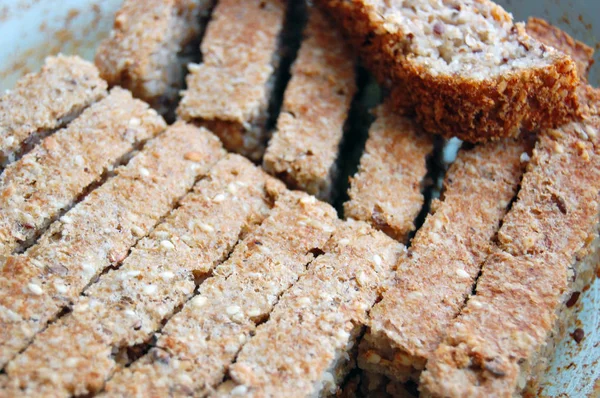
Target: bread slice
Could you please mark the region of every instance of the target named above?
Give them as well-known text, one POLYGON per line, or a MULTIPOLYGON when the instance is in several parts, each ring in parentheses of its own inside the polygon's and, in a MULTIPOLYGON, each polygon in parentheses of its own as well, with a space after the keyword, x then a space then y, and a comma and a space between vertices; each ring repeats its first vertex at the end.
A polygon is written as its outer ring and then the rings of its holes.
POLYGON ((308 270, 293 287, 284 294, 275 307, 267 322, 257 328, 255 334, 238 354, 236 361, 229 369, 231 380, 218 387, 216 396, 236 396, 241 392, 248 397, 284 396, 291 391, 302 391, 303 396, 329 396, 337 393, 340 386, 351 369, 355 367, 354 356, 369 310, 380 296, 400 258, 405 255, 405 247, 363 222, 353 220, 340 224, 334 235, 323 249, 325 253, 311 263, 308 270))
POLYGON ((432 211, 412 241, 408 257, 398 267, 396 278, 381 300, 370 313, 369 328, 360 346, 359 355, 359 366, 367 371, 381 373, 396 381, 417 380, 429 357, 443 338, 447 327, 458 314, 469 294, 492 245, 495 235, 511 201, 515 197, 525 164, 522 160, 528 157, 528 144, 522 140, 506 139, 500 142, 483 144, 472 149, 461 149, 446 177, 441 201, 435 200, 432 206, 432 211))
POLYGON ((421 378, 422 391, 428 396, 450 397, 477 396, 512 396, 521 393, 526 386, 534 384, 538 374, 546 369, 548 361, 545 355, 554 351, 555 343, 563 337, 572 314, 569 303, 571 297, 593 279, 600 263, 600 239, 598 235, 600 176, 600 153, 598 146, 600 131, 599 105, 600 92, 588 87, 583 90, 582 102, 587 116, 584 121, 571 123, 558 129, 545 130, 540 135, 516 202, 505 218, 498 235, 498 245, 485 263, 474 294, 469 299, 460 316, 450 325, 445 339, 432 356, 421 378))
POLYGON ((6 367, 10 386, 17 386, 29 395, 74 395, 95 394, 101 390, 119 364, 126 365, 131 359, 126 356, 138 344, 144 343, 193 295, 196 283, 206 278, 213 268, 225 260, 241 236, 259 224, 267 215, 272 205, 270 197, 264 186, 271 178, 244 158, 237 155, 230 155, 217 163, 203 179, 196 184, 193 192, 185 196, 180 205, 148 237, 141 240, 118 269, 103 275, 75 301, 72 312, 38 335, 33 343, 6 367), (57 374, 50 381, 45 377, 48 373, 57 374), (34 370, 45 369, 43 373, 34 370))
POLYGON ((116 166, 132 151, 138 148, 148 139, 163 131, 166 126, 162 118, 141 101, 133 99, 128 91, 115 87, 107 97, 91 106, 65 128, 46 138, 33 150, 16 162, 8 166, 0 177, 0 262, 13 253, 27 248, 61 213, 70 208, 91 185, 100 181, 104 173, 116 166))
POLYGON ((3 167, 12 162, 28 151, 43 138, 59 128, 63 127, 77 116, 88 106, 106 96, 107 83, 99 77, 99 71, 90 63, 76 56, 59 56, 46 58, 44 65, 39 72, 26 75, 18 81, 15 87, 0 98, 0 172, 3 167))
POLYGON ((527 33, 534 38, 544 44, 551 46, 560 51, 572 57, 577 66, 578 75, 581 80, 587 81, 589 71, 594 62, 594 48, 574 39, 568 34, 560 29, 552 25, 542 18, 530 17, 527 22, 526 27, 527 33))
POLYGON ((423 206, 424 198, 421 192, 427 171, 427 158, 434 150, 433 137, 423 132, 412 119, 397 115, 388 100, 374 111, 376 119, 370 129, 364 152, 361 157, 358 172, 350 179, 349 200, 344 205, 344 217, 365 221, 399 241, 406 243, 410 234, 415 228, 414 221, 423 206))
POLYGON ((40 331, 64 309, 69 307, 89 283, 93 281, 108 267, 117 266, 126 258, 131 247, 151 230, 160 220, 193 185, 197 178, 205 174, 208 170, 224 153, 218 139, 212 133, 178 122, 150 143, 126 165, 117 169, 116 175, 94 191, 51 226, 38 242, 23 254, 9 257, 0 269, 0 368, 4 366, 9 360, 26 347, 36 334, 40 331))
POLYGON ((202 124, 218 135, 228 150, 240 153, 256 161, 262 158, 268 136, 267 126, 269 102, 276 84, 277 71, 280 61, 280 37, 283 31, 286 14, 287 1, 283 0, 250 1, 232 0, 221 0, 214 10, 201 46, 202 64, 189 64, 190 74, 186 77, 187 87, 177 110, 178 116, 187 121, 202 124))
POLYGON ((316 0, 317 4, 323 5, 342 26, 362 55, 363 60, 379 78, 380 82, 393 89, 396 108, 415 110, 419 120, 427 131, 474 142, 478 142, 501 137, 515 137, 522 131, 556 126, 566 122, 579 111, 575 92, 579 81, 575 65, 571 58, 539 42, 527 34, 523 25, 514 23, 511 15, 489 0, 443 1, 436 0, 391 2, 384 0, 316 0))
POLYGON ((156 346, 145 356, 117 374, 106 386, 107 396, 135 395, 142 396, 192 395, 205 397, 215 385, 221 382, 227 368, 234 360, 237 353, 254 331, 257 324, 266 319, 280 296, 306 271, 306 267, 321 250, 333 232, 337 220, 334 208, 303 193, 286 191, 280 194, 273 209, 263 223, 237 245, 229 259, 215 269, 212 277, 202 283, 196 296, 186 303, 182 310, 171 319, 157 336, 156 346))
POLYGON ((354 59, 350 47, 344 44, 341 33, 320 10, 310 6, 308 22, 303 33, 304 39, 292 68, 292 77, 286 88, 282 110, 278 117, 277 128, 271 139, 263 160, 263 165, 268 172, 282 179, 291 187, 301 189, 324 200, 331 199, 333 180, 337 174, 336 163, 346 121, 352 100, 356 92, 356 80, 354 59))
POLYGON ((202 29, 201 20, 205 19, 214 4, 215 0, 147 0, 142 2, 135 0, 126 0, 116 14, 113 27, 108 38, 101 42, 96 53, 95 62, 103 78, 107 80, 111 86, 117 85, 129 89, 137 97, 147 102, 164 116, 173 111, 179 98, 179 90, 183 88, 187 59, 182 55, 190 44, 198 45, 202 29))

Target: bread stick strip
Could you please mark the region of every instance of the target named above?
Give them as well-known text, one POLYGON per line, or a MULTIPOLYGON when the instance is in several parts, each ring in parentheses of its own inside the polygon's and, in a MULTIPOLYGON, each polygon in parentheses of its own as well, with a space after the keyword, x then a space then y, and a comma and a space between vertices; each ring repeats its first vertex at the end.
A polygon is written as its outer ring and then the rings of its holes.
POLYGON ((41 139, 55 130, 62 127, 76 117, 88 106, 106 96, 107 83, 99 77, 99 72, 92 64, 75 56, 60 56, 46 58, 44 66, 38 73, 26 75, 18 81, 14 89, 9 91, 0 98, 0 169, 15 160, 21 155, 26 152, 41 139))
POLYGON ((589 70, 594 62, 593 56, 595 49, 582 42, 575 40, 565 32, 549 23, 543 19, 534 17, 530 17, 527 22, 526 27, 527 33, 541 42, 567 54, 575 61, 580 79, 587 81, 589 70))
POLYGON ((327 204, 315 201, 313 197, 297 192, 287 192, 279 198, 267 219, 238 245, 228 260, 216 268, 213 277, 206 280, 199 288, 199 294, 189 301, 166 325, 160 334, 155 348, 128 368, 117 374, 106 386, 107 396, 141 395, 145 396, 184 395, 204 395, 221 382, 227 367, 260 321, 266 318, 282 293, 292 285, 305 270, 307 265, 315 256, 314 252, 323 247, 333 231, 336 220, 335 211, 327 204))
POLYGON ((102 77, 112 85, 117 85, 131 90, 133 94, 149 103, 163 115, 174 109, 184 82, 185 60, 180 54, 190 43, 197 43, 202 32, 201 16, 206 16, 214 4, 215 0, 148 0, 141 2, 137 0, 126 0, 116 15, 113 28, 108 38, 101 42, 96 54, 95 62, 99 69, 102 77))
POLYGON ((332 192, 332 180, 336 174, 336 161, 350 105, 356 91, 355 65, 351 50, 343 41, 342 35, 327 17, 319 10, 311 7, 308 22, 303 35, 305 39, 301 46, 296 60, 292 68, 292 77, 286 89, 282 111, 278 118, 277 129, 270 142, 264 158, 264 167, 268 172, 281 178, 290 186, 300 189, 324 199, 330 199, 332 192))
POLYGON ((101 276, 75 303, 74 311, 38 335, 26 351, 11 362, 6 369, 10 385, 32 395, 81 395, 97 393, 117 367, 118 362, 127 363, 126 350, 148 340, 174 312, 190 298, 196 286, 195 280, 200 280, 207 276, 215 266, 223 261, 242 235, 264 219, 271 208, 269 193, 265 188, 266 183, 274 184, 270 177, 245 159, 237 155, 230 155, 216 164, 205 178, 196 185, 193 192, 187 195, 176 210, 147 237, 139 242, 119 269, 101 276), (48 380, 48 374, 58 375, 48 380), (124 355, 113 355, 117 351, 124 355))
POLYGON ((414 222, 424 203, 424 198, 421 192, 423 181, 427 173, 427 158, 433 151, 433 139, 430 135, 424 134, 413 120, 396 115, 387 101, 375 110, 376 119, 370 129, 364 152, 361 158, 358 173, 351 179, 349 193, 350 200, 344 204, 344 217, 365 221, 394 238, 406 243, 409 233, 415 229, 414 222))
POLYGON ((265 127, 268 106, 274 85, 274 78, 279 62, 279 40, 284 24, 287 2, 283 0, 249 1, 235 0, 221 0, 215 8, 201 47, 203 61, 200 65, 190 64, 190 73, 187 77, 187 87, 177 111, 180 118, 205 125, 219 136, 228 150, 238 152, 255 160, 262 158, 267 133, 265 127))
POLYGON ((352 355, 366 320, 368 312, 380 295, 405 249, 402 245, 365 223, 350 220, 339 227, 324 249, 325 253, 310 264, 308 271, 292 288, 285 293, 275 307, 268 321, 257 328, 256 333, 242 349, 238 355, 236 363, 229 368, 232 380, 222 384, 216 395, 232 396, 242 393, 247 396, 263 397, 268 396, 283 396, 293 391, 297 392, 296 396, 328 396, 336 393, 340 384, 354 366, 352 355))
POLYGON ((131 247, 151 230, 156 224, 193 185, 197 178, 204 175, 208 170, 223 154, 220 143, 216 137, 207 131, 183 124, 179 122, 153 141, 127 165, 116 170, 117 175, 89 195, 52 226, 40 239, 38 243, 23 254, 9 257, 0 274, 0 347, 0 362, 1 366, 26 347, 36 334, 77 298, 86 286, 108 267, 118 265, 127 255, 131 247))
POLYGON ((445 188, 442 201, 432 203, 433 210, 413 240, 408 258, 399 266, 396 283, 385 293, 382 300, 371 311, 370 328, 360 346, 359 365, 366 370, 385 374, 393 380, 406 381, 411 378, 417 380, 428 358, 442 339, 448 326, 461 310, 465 299, 470 293, 508 206, 516 194, 524 166, 521 158, 527 156, 528 145, 521 141, 506 140, 478 146, 473 149, 460 151, 445 180, 445 188))
POLYGON ((46 138, 34 149, 18 161, 8 166, 0 177, 0 262, 16 251, 24 249, 65 210, 70 208, 91 184, 99 181, 104 173, 118 163, 129 153, 147 140, 165 129, 165 121, 144 103, 138 100, 133 100, 130 93, 119 88, 111 90, 110 95, 87 109, 67 127, 46 138))
POLYGON ((498 246, 486 262, 477 284, 476 294, 471 296, 462 312, 451 325, 444 341, 433 354, 421 379, 424 391, 431 396, 457 397, 468 396, 478 397, 519 395, 548 366, 544 353, 554 352, 555 343, 563 336, 568 317, 567 304, 573 292, 579 290, 593 278, 600 261, 598 230, 598 218, 600 182, 600 152, 599 148, 600 120, 598 113, 600 91, 587 87, 582 98, 588 116, 583 122, 573 122, 556 130, 547 130, 541 133, 519 193, 518 200, 507 215, 499 232, 498 246))

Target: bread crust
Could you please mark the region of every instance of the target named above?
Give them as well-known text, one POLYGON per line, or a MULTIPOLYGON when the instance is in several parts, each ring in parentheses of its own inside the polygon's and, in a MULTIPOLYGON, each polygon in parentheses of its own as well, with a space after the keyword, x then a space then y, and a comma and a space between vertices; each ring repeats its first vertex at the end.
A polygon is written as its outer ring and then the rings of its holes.
MULTIPOLYGON (((400 112, 414 112, 425 130, 448 137, 457 137, 468 142, 479 142, 508 137, 517 137, 522 130, 531 131, 547 127, 555 127, 568 121, 574 116, 579 115, 578 100, 575 92, 579 81, 575 64, 571 58, 552 49, 543 48, 542 52, 548 52, 553 61, 548 67, 534 67, 481 80, 446 74, 433 75, 425 66, 412 62, 410 56, 403 55, 397 44, 404 38, 400 31, 388 27, 371 2, 364 0, 318 0, 317 4, 323 6, 340 24, 361 55, 363 60, 384 86, 390 88, 396 109, 400 112)), ((514 24, 514 32, 525 47, 542 45, 527 35, 523 24, 514 24)), ((493 5, 499 18, 511 18, 501 7, 493 5)))
POLYGON ((330 199, 333 192, 332 184, 336 174, 336 163, 346 121, 352 100, 356 92, 356 82, 354 58, 351 49, 343 41, 341 33, 321 10, 310 6, 308 21, 303 33, 304 38, 291 71, 292 77, 286 88, 282 109, 277 121, 277 128, 270 141, 263 160, 263 165, 268 172, 284 180, 290 187, 303 190, 324 200, 330 199))
POLYGON ((390 103, 387 101, 375 110, 376 119, 370 129, 364 152, 361 157, 358 172, 350 179, 349 200, 344 205, 344 217, 365 221, 397 240, 406 243, 410 234, 415 228, 414 221, 421 210, 424 202, 422 191, 425 177, 427 173, 427 158, 434 151, 433 137, 423 132, 412 119, 397 115, 390 103))
POLYGON ((86 286, 110 266, 117 266, 128 255, 129 249, 155 225, 193 185, 198 177, 205 174, 210 166, 224 155, 220 142, 212 133, 178 122, 150 143, 126 165, 116 169, 116 175, 91 193, 50 227, 37 243, 22 254, 9 257, 0 270, 0 368, 28 345, 35 335, 78 297, 86 286))

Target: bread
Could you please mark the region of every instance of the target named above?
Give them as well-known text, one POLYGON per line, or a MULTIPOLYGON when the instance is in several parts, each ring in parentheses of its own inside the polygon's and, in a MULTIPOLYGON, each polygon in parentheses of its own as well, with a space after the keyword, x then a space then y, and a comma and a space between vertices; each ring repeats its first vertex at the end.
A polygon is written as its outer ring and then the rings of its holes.
POLYGON ((165 124, 162 118, 140 101, 132 99, 131 93, 116 87, 107 97, 91 106, 65 128, 46 138, 29 153, 6 168, 0 178, 0 262, 12 253, 24 250, 62 213, 74 205, 92 185, 101 181, 103 175, 124 160, 130 152, 140 147, 143 142, 164 130, 165 124))
POLYGON ((106 96, 107 83, 100 78, 98 70, 90 63, 75 56, 59 56, 46 58, 44 65, 39 72, 26 75, 18 81, 15 87, 0 98, 0 169, 15 160, 28 151, 43 138, 65 125, 80 114, 88 106, 106 96))
POLYGON ((528 35, 523 25, 514 23, 510 14, 489 0, 449 1, 430 0, 424 1, 389 2, 382 0, 319 0, 315 2, 326 8, 341 25, 360 53, 364 62, 379 77, 380 83, 392 88, 396 109, 415 111, 420 122, 427 131, 474 142, 517 136, 521 131, 558 126, 578 114, 576 90, 579 81, 575 65, 571 58, 539 42, 528 35))
POLYGON ((242 154, 256 161, 262 158, 268 135, 267 126, 269 102, 273 93, 280 59, 280 37, 284 26, 287 2, 283 0, 252 1, 228 0, 221 0, 214 10, 201 46, 202 64, 189 64, 190 74, 186 77, 187 87, 177 110, 178 116, 187 121, 201 124, 213 131, 221 138, 226 149, 242 154))
POLYGON ((483 144, 472 149, 461 149, 446 177, 441 201, 435 199, 432 210, 412 241, 407 258, 399 264, 395 279, 380 301, 370 313, 369 328, 360 346, 359 355, 359 366, 370 372, 382 373, 395 381, 417 380, 428 359, 442 339, 448 326, 461 310, 465 299, 470 293, 495 237, 501 221, 517 191, 528 154, 528 144, 520 140, 505 139, 501 142, 483 144))
POLYGON ((126 165, 117 169, 116 174, 53 224, 37 243, 23 254, 9 257, 0 269, 0 367, 4 367, 7 362, 29 344, 37 333, 41 331, 78 297, 84 289, 109 267, 119 265, 127 256, 131 247, 141 238, 146 235, 193 185, 197 178, 205 174, 210 166, 224 154, 216 137, 207 131, 183 124, 176 124, 150 143, 126 165))
POLYGON ((303 193, 279 191, 275 206, 263 223, 249 234, 235 248, 227 261, 215 268, 212 278, 206 279, 200 286, 196 296, 186 303, 182 310, 171 319, 157 336, 156 345, 149 353, 115 376, 106 387, 106 396, 135 395, 151 396, 180 395, 205 396, 221 382, 227 368, 234 360, 237 352, 251 336, 257 324, 268 317, 279 296, 295 282, 332 234, 336 217, 334 208, 303 193))
POLYGON ((505 218, 498 234, 498 244, 484 264, 482 274, 478 280, 475 294, 470 297, 460 315, 450 326, 444 341, 433 354, 421 379, 421 384, 426 396, 460 397, 465 396, 510 396, 521 393, 527 385, 535 384, 536 376, 547 368, 545 353, 554 351, 555 340, 564 336, 567 322, 571 316, 567 303, 575 291, 579 291, 595 277, 600 259, 598 231, 598 217, 600 182, 600 154, 597 147, 600 124, 598 113, 600 94, 596 89, 586 88, 582 102, 587 116, 584 121, 570 123, 558 129, 543 131, 540 135, 516 202, 505 218))
POLYGON ((527 22, 526 27, 527 32, 530 36, 544 44, 551 46, 560 51, 572 57, 573 61, 576 63, 578 75, 581 80, 587 81, 589 71, 594 61, 593 57, 594 49, 582 42, 575 40, 565 32, 549 23, 543 19, 534 17, 530 17, 527 22))
MULTIPOLYGON (((141 2, 136 0, 126 0, 116 14, 113 27, 108 38, 101 42, 96 53, 95 62, 103 78, 107 80, 111 86, 119 85, 132 91, 135 96, 147 102, 161 114, 171 117, 179 98, 179 90, 183 88, 187 60, 184 54, 191 52, 188 47, 198 45, 198 40, 203 29, 203 21, 214 4, 215 0, 149 0, 141 2)), ((193 51, 199 52, 195 47, 193 51)))
POLYGON ((427 171, 427 159, 434 151, 433 137, 424 133, 412 119, 400 116, 395 113, 389 101, 375 109, 375 121, 370 128, 364 151, 361 157, 358 172, 350 179, 349 200, 344 205, 344 217, 364 221, 400 241, 406 243, 410 234, 415 228, 414 222, 424 203, 422 191, 427 171))
POLYGON ((255 334, 243 347, 229 370, 230 380, 217 389, 217 396, 229 396, 242 395, 251 397, 284 396, 293 391, 301 391, 303 396, 329 396, 337 393, 340 385, 354 366, 354 355, 368 312, 379 297, 398 261, 405 253, 405 247, 363 222, 350 221, 340 224, 334 235, 323 249, 325 253, 317 258, 309 265, 309 269, 291 289, 285 292, 274 308, 267 322, 257 327, 255 334))
POLYGON ((337 175, 336 164, 345 124, 356 89, 355 65, 351 50, 343 41, 341 34, 332 23, 320 10, 310 7, 308 22, 303 33, 304 38, 291 72, 292 77, 286 88, 282 110, 278 117, 277 128, 270 141, 262 163, 268 172, 282 179, 291 187, 303 190, 324 200, 331 199, 333 192, 333 181, 337 175))
POLYGON ((98 393, 120 365, 125 365, 135 359, 128 357, 128 353, 135 352, 136 345, 143 344, 193 295, 197 283, 207 277, 213 268, 225 260, 241 236, 253 228, 267 216, 272 204, 264 185, 269 178, 247 160, 236 155, 229 155, 216 164, 205 177, 197 183, 192 193, 186 195, 175 210, 145 238, 141 239, 119 268, 102 276, 86 290, 85 295, 76 299, 72 312, 39 334, 32 345, 8 365, 7 372, 11 384, 18 385, 29 394, 51 394, 80 395, 98 393), (46 376, 51 373, 59 375, 48 380, 46 376), (33 372, 43 368, 44 372, 33 372))

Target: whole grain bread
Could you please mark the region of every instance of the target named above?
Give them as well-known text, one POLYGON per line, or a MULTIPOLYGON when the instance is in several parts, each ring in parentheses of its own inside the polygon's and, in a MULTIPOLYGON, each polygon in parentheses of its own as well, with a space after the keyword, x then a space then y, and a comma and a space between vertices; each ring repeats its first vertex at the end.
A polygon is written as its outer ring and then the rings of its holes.
POLYGON ((381 83, 392 90, 395 106, 400 111, 415 111, 419 120, 426 130, 449 137, 455 136, 467 141, 477 142, 517 135, 523 130, 534 130, 545 127, 556 127, 579 113, 576 89, 579 81, 575 64, 570 57, 536 40, 527 34, 522 24, 514 23, 510 14, 489 0, 443 1, 438 0, 393 2, 382 0, 316 0, 339 22, 362 56, 363 61, 375 74, 381 83))

